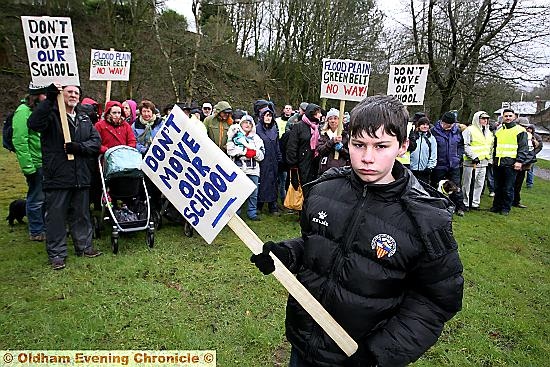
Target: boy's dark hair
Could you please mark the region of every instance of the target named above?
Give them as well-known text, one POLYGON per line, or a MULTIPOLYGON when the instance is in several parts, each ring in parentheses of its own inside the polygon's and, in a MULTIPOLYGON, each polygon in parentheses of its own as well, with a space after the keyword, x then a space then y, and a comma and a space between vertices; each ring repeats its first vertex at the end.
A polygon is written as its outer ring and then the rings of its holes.
POLYGON ((507 113, 505 112, 510 112, 514 114, 515 114, 515 111, 513 109, 509 108, 505 108, 504 110, 503 108, 502 114, 507 113))
POLYGON ((366 98, 353 108, 350 114, 350 135, 353 137, 361 137, 365 131, 370 137, 377 138, 376 132, 382 125, 387 134, 396 137, 400 145, 404 143, 407 138, 407 127, 409 116, 407 109, 395 96, 378 95, 366 98))

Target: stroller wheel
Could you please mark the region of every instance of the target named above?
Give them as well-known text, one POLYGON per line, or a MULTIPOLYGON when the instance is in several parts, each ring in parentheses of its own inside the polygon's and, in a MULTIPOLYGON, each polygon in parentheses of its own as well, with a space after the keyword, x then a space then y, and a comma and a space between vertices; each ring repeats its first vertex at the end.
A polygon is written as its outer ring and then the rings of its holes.
POLYGON ((111 237, 111 245, 113 254, 117 254, 118 252, 118 237, 113 237, 115 236, 111 237))
POLYGON ((113 230, 111 236, 111 245, 113 253, 113 254, 117 254, 118 252, 118 242, 119 234, 116 226, 113 226, 113 230))
POLYGON ((146 235, 146 242, 149 248, 153 248, 154 246, 154 229, 148 229, 146 235))
POLYGON ((185 236, 189 237, 189 238, 193 236, 193 228, 191 224, 189 222, 185 221, 184 222, 183 228, 185 236))

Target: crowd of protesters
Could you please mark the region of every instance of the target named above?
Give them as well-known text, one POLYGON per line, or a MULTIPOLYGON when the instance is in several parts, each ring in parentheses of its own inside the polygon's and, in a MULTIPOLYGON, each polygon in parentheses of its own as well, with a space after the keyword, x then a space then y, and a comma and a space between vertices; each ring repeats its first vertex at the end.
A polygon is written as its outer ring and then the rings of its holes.
MULTIPOLYGON (((13 119, 14 139, 18 161, 28 183, 27 208, 30 241, 46 241, 49 260, 54 269, 63 269, 67 255, 66 223, 68 224, 77 255, 92 257, 100 256, 101 252, 93 248, 89 204, 99 205, 101 186, 95 169, 97 156, 118 145, 127 145, 145 154, 170 112, 172 105, 161 110, 150 100, 109 101, 104 105, 89 98, 80 99, 82 92, 79 86, 61 86, 36 87, 31 85, 27 96, 16 111, 13 119), (60 92, 63 96, 68 117, 71 142, 64 143, 60 130, 57 97, 60 92), (75 155, 75 161, 67 161, 67 153, 75 155)), ((288 186, 302 186, 305 194, 311 186, 307 184, 317 179, 330 168, 348 166, 350 162, 348 143, 349 137, 347 116, 333 108, 326 111, 317 104, 302 101, 296 110, 288 103, 278 112, 272 102, 260 99, 253 103, 249 112, 242 108, 234 108, 226 101, 178 106, 242 169, 256 187, 247 202, 246 215, 250 220, 259 221, 265 205, 268 215, 280 215, 288 186)), ((493 199, 491 211, 507 215, 513 207, 526 208, 521 201, 521 189, 526 176, 528 189, 533 186, 532 166, 543 144, 532 125, 520 126, 513 110, 505 109, 499 122, 491 122, 486 111, 477 111, 469 123, 459 123, 456 111, 448 111, 433 123, 423 112, 415 113, 408 126, 409 149, 398 160, 411 170, 418 179, 438 188, 453 201, 456 215, 463 216, 467 211, 479 209, 483 190, 493 199), (445 192, 443 181, 452 181, 457 189, 445 192)), ((147 186, 153 208, 158 210, 161 192, 148 180, 147 186)))

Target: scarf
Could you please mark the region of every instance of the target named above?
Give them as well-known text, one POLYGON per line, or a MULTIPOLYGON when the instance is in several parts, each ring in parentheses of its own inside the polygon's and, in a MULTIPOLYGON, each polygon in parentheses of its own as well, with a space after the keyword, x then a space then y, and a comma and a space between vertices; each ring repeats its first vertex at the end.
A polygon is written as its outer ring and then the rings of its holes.
POLYGON ((318 153, 316 149, 318 143, 319 137, 318 125, 308 119, 306 115, 302 115, 302 121, 307 125, 310 127, 311 136, 310 141, 310 147, 311 149, 314 153, 314 158, 317 157, 318 153))
POLYGON ((137 140, 142 144, 148 146, 152 141, 152 133, 151 131, 154 124, 156 120, 156 115, 152 115, 152 120, 148 121, 144 120, 142 116, 139 117, 140 122, 145 126, 145 128, 143 132, 137 137, 137 140))

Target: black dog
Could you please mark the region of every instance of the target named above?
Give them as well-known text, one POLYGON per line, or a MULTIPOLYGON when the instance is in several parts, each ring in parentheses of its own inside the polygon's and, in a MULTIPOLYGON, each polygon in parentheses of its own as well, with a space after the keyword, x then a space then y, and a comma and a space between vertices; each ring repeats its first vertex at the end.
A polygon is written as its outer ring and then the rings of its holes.
POLYGON ((14 226, 14 221, 17 220, 20 224, 24 224, 23 217, 27 216, 26 215, 26 200, 22 199, 17 199, 10 203, 9 208, 9 214, 6 220, 8 220, 10 226, 14 226))

